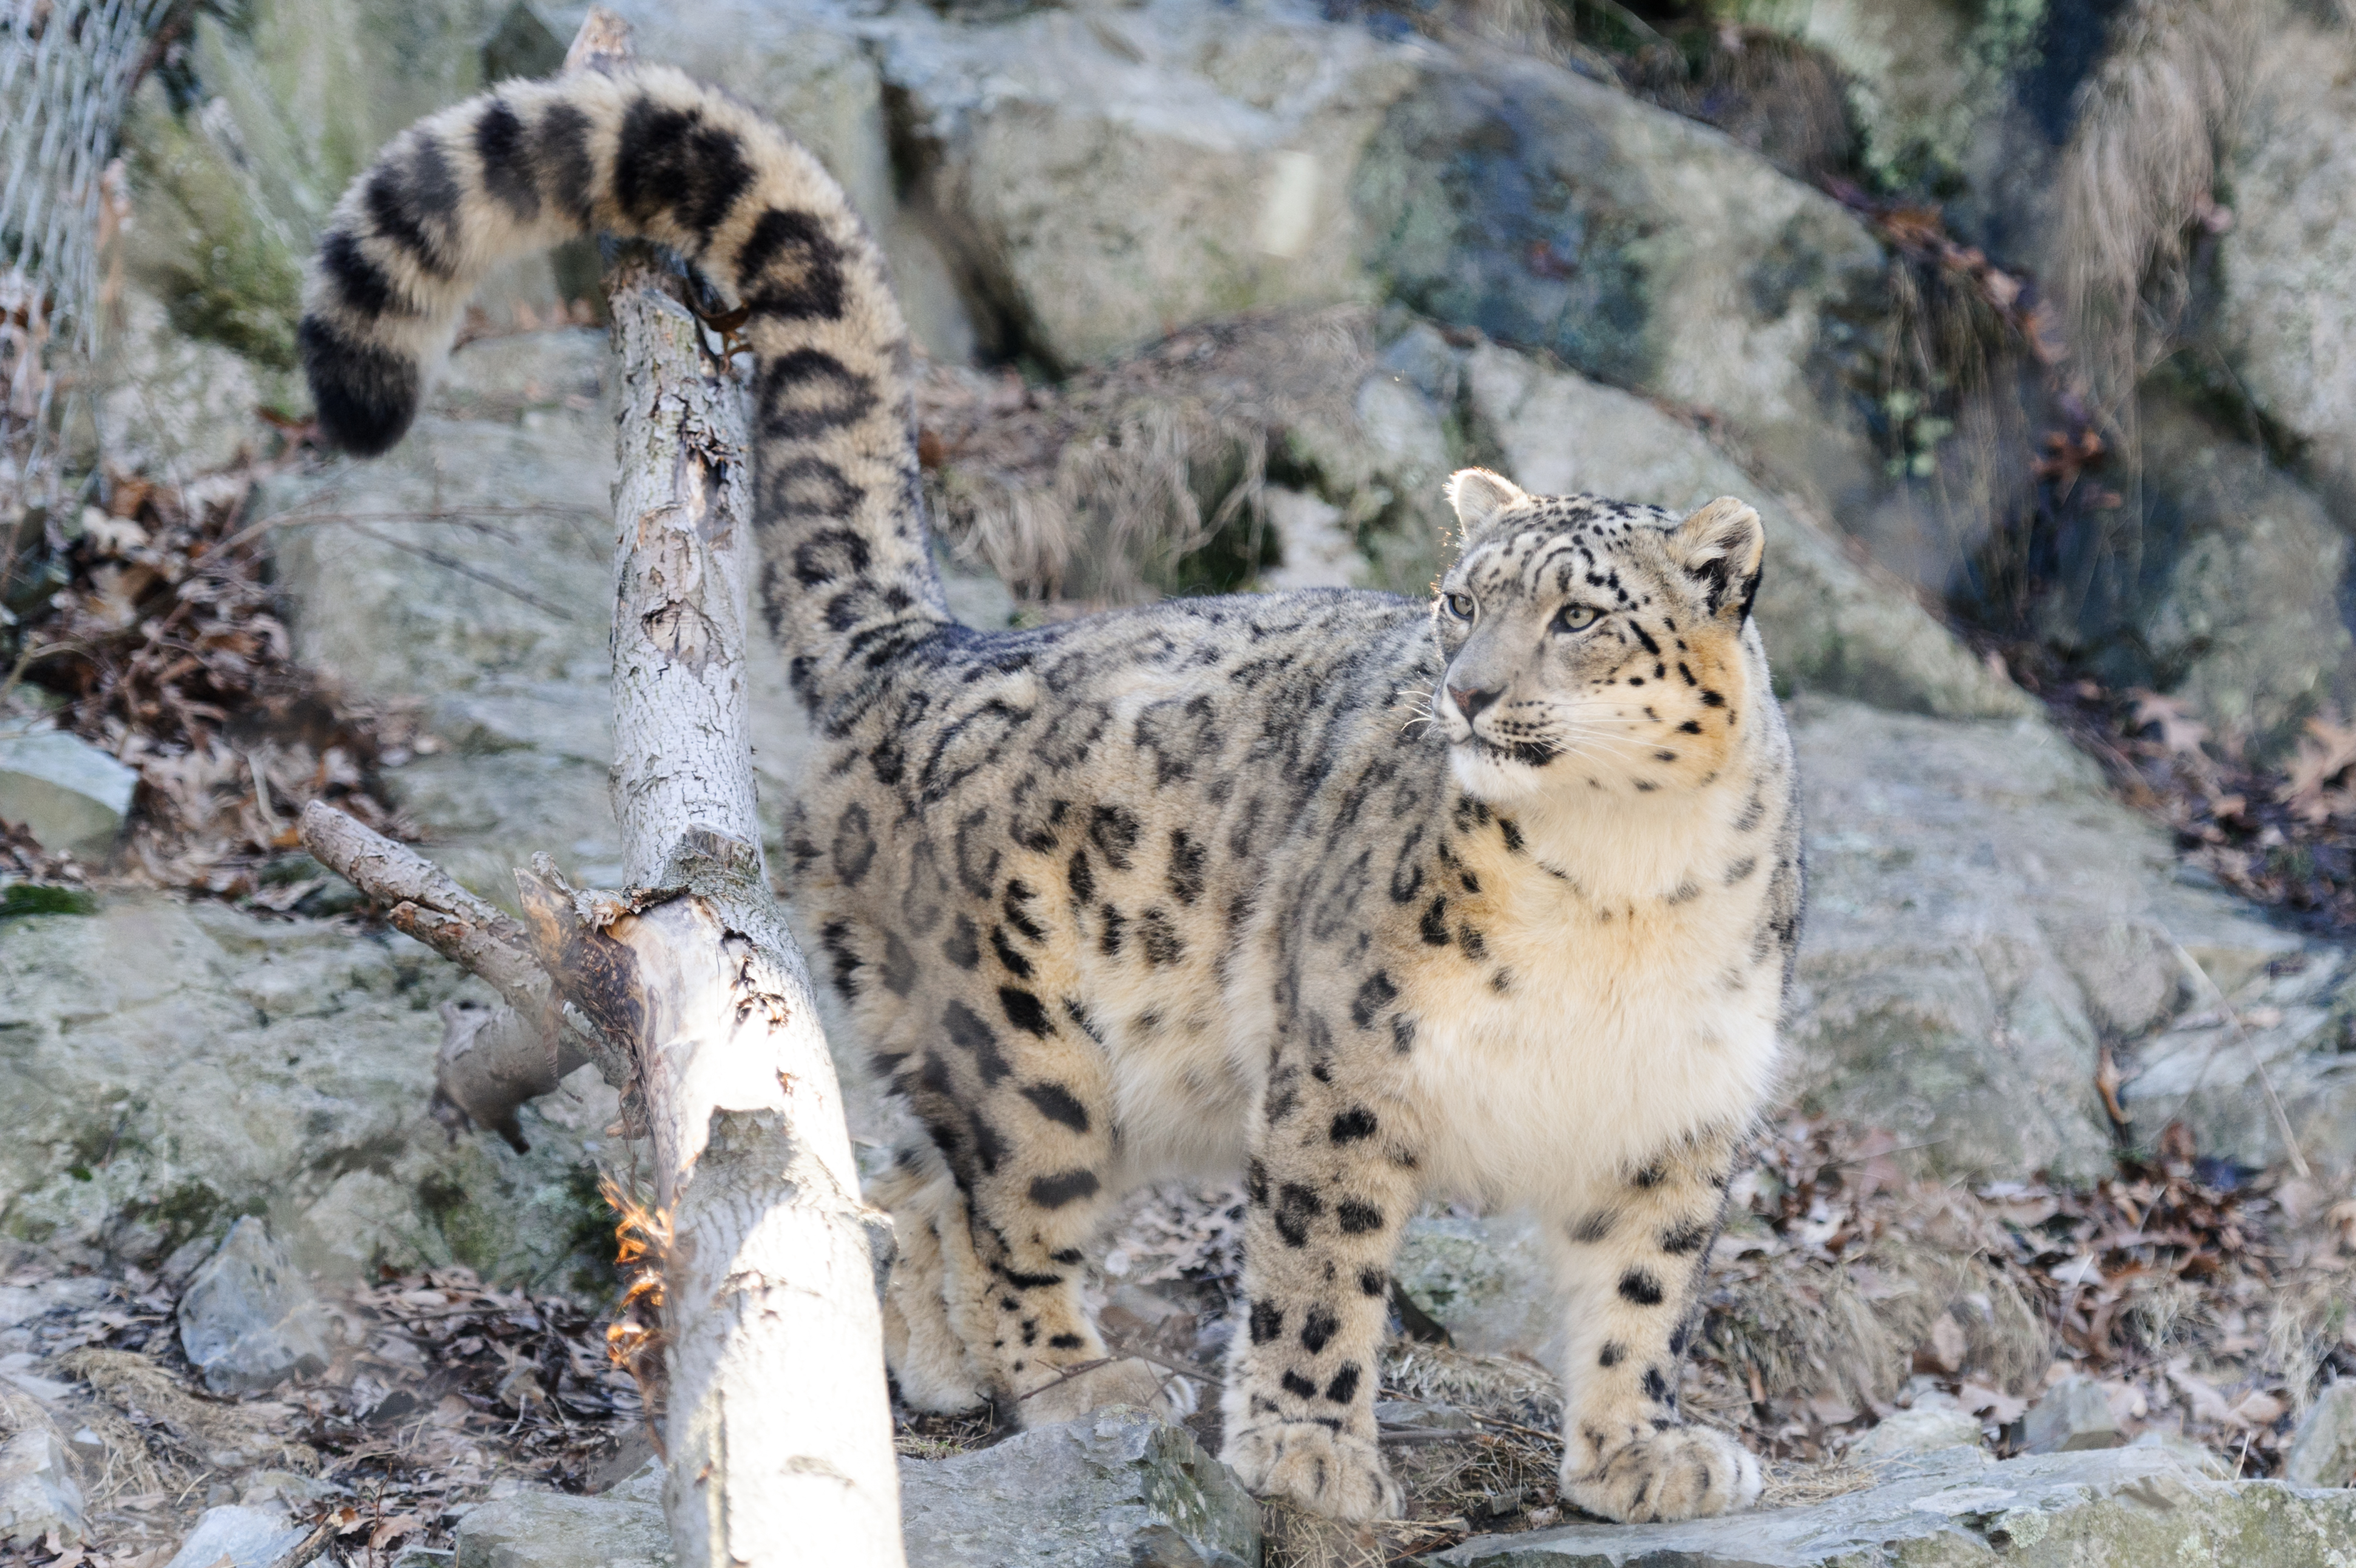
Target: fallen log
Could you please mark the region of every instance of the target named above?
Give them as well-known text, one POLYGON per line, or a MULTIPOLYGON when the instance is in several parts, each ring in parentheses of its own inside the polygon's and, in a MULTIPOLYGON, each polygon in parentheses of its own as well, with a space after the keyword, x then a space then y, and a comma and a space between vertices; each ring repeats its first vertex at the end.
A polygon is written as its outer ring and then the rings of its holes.
MULTIPOLYGON (((681 1565, 813 1563, 896 1568, 905 1562, 875 1279, 883 1225, 862 1201, 839 1088, 803 961, 766 882, 747 735, 748 607, 753 555, 740 394, 676 272, 659 257, 631 251, 607 267, 606 289, 622 383, 614 595, 615 810, 624 840, 626 891, 575 890, 544 855, 517 875, 522 921, 472 896, 425 860, 318 803, 305 809, 303 836, 312 854, 390 908, 393 925, 485 978, 503 998, 498 1008, 446 1013, 435 1100, 452 1125, 482 1124, 523 1146, 517 1109, 587 1059, 625 1091, 626 1123, 652 1145, 652 1210, 632 1223, 661 1246, 659 1281, 632 1292, 642 1305, 659 1296, 665 1509, 681 1565)), ((567 70, 612 70, 628 59, 626 25, 594 9, 567 57, 567 70)))

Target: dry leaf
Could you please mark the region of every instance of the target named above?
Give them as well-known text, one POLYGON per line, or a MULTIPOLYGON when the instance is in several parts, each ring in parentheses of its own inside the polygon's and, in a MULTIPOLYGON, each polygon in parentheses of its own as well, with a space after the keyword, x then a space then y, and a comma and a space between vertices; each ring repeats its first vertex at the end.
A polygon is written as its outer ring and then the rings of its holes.
POLYGON ((1943 1312, 1934 1318, 1923 1345, 1915 1351, 1914 1359, 1917 1369, 1940 1372, 1952 1376, 1960 1371, 1969 1349, 1968 1338, 1960 1324, 1951 1314, 1943 1312))
POLYGON ((2329 709, 2309 719, 2276 798, 2303 820, 2318 824, 2329 818, 2331 807, 2324 800, 2324 787, 2356 761, 2356 728, 2342 727, 2336 713, 2329 709))
POLYGON ((2207 727, 2186 714, 2183 699, 2167 696, 2139 688, 2127 693, 2134 703, 2134 723, 2138 729, 2156 725, 2160 728, 2160 746, 2172 754, 2198 754, 2210 735, 2207 727))

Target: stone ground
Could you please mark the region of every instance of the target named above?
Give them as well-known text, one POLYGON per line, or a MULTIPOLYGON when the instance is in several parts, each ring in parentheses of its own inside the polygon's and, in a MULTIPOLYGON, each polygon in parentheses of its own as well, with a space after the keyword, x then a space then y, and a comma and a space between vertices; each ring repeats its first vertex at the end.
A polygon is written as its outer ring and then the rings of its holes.
MULTIPOLYGON (((2145 1126, 2187 1119, 2204 1155, 2257 1169, 2280 1159, 2284 1126, 2316 1163, 2345 1162, 2344 950, 2268 925, 2234 898, 2187 881, 2163 836, 2111 798, 2095 769, 2032 712, 1982 717, 1897 711, 1802 681, 1789 705, 1808 795, 1813 902, 1792 1022, 1794 1101, 1890 1134, 1907 1170, 1974 1182, 2030 1167, 2083 1179, 2107 1172, 2117 1128, 2095 1085, 2106 1058, 2123 1073, 2117 1108, 2145 1126), (2253 1108, 2261 1072, 2285 1107, 2281 1120, 2253 1108)), ((48 1119, 15 1144, 10 1229, 54 1256, 177 1290, 237 1214, 262 1216, 301 1269, 327 1281, 456 1264, 593 1298, 601 1280, 593 1169, 626 1154, 606 1133, 611 1095, 589 1075, 526 1115, 532 1154, 445 1136, 423 1111, 439 1009, 473 988, 413 943, 353 920, 262 916, 216 904, 108 894, 96 913, 0 920, 0 1047, 48 1119)), ((414 701, 439 750, 419 749, 385 777, 443 863, 490 897, 507 897, 505 870, 543 846, 585 879, 615 875, 603 687, 605 421, 602 339, 562 329, 487 339, 462 349, 416 439, 382 464, 293 471, 262 489, 298 653, 360 698, 414 701), (547 499, 536 510, 507 508, 519 485, 547 499)), ((1468 1351, 1539 1356, 1548 1329, 1511 1219, 1439 1212, 1419 1221, 1400 1273, 1415 1300, 1468 1351)), ((1221 1261, 1217 1198, 1143 1206, 1108 1276, 1109 1321, 1184 1363, 1216 1358, 1220 1299, 1179 1278, 1181 1259, 1221 1261)), ((1545 1521, 1550 1459, 1420 1437, 1407 1445, 1457 1515, 1393 1535, 1393 1547, 1433 1544, 1494 1524, 1545 1521)), ((1537 403, 1605 393, 1484 348, 1451 370, 1525 462, 1544 466, 1537 403)), ((1021 1468, 1046 1434, 941 1461, 910 1458, 912 1498, 1045 1485, 1021 1468)), ((1620 413, 1660 452, 1615 479, 1696 490, 1730 484, 1697 435, 1643 409, 1620 413)), ((1855 574, 1826 602, 1857 637, 1892 624, 1933 650, 1944 633, 1855 574)), ((1897 1541, 1920 1509, 1870 1489, 1791 1530, 1790 1553, 1838 1525, 1897 1541)), ((755 693, 757 766, 774 790, 800 765, 798 716, 775 682, 755 693)), ((1205 1563, 1223 1552, 1151 1498, 1103 1506, 1130 1532, 1172 1530, 1205 1563)), ((527 1562, 490 1532, 506 1517, 554 1530, 519 1492, 486 1519, 462 1561, 527 1562)), ((969 620, 1002 625, 1017 607, 992 580, 959 572, 953 588, 969 620)), ((894 1123, 850 1070, 862 1158, 882 1158, 894 1123)), ((1455 1420, 1447 1389, 1419 1386, 1395 1413, 1404 1431, 1455 1420)), ((2178 1484, 2136 1473, 2068 1493, 2090 1509, 2178 1484)), ((619 1563, 644 1530, 576 1499, 566 1530, 611 1529, 619 1563)), ((526 1479, 483 1443, 475 1498, 526 1479)), ((1211 1463, 1132 1432, 1133 1466, 1211 1463)), ((286 1506, 267 1484, 244 1484, 219 1506, 286 1506)), ((1040 1459, 1048 1472, 1103 1477, 1097 1460, 1040 1459)), ((1921 667, 1977 671, 1959 649, 1921 667)), ((1867 1424, 1878 1412, 1852 1401, 1837 1414, 1867 1424)), ((1412 403, 1366 422, 1395 432, 1412 403)), ((2064 1494, 2038 1482, 2038 1518, 2064 1494)), ((1937 708, 1919 686, 1889 700, 1937 708)))
MULTIPOLYGON (((1990 521, 1950 513, 1972 477, 1968 407, 1901 424, 1872 332, 1904 273, 1888 220, 1832 199, 1746 140, 1614 89, 1601 58, 1451 43, 1272 0, 1209 12, 1180 0, 1105 9, 632 3, 644 46, 773 109, 837 169, 891 252, 917 338, 944 362, 1002 353, 1065 379, 1048 390, 946 372, 998 429, 935 455, 936 489, 980 482, 1011 445, 1122 388, 1175 408, 1250 330, 1173 342, 1147 371, 1106 361, 1206 312, 1355 311, 1323 403, 1274 449, 1263 579, 1419 587, 1434 557, 1432 482, 1464 460, 1680 507, 1728 490, 1757 496, 1773 540, 1761 611, 1803 759, 1813 898, 1790 1021, 1792 1110, 1726 1248, 1691 1407, 1745 1429, 1774 1462, 1772 1514, 1632 1532, 1552 1518, 1545 1319, 1515 1219, 1439 1208, 1418 1220, 1400 1270, 1411 1326, 1445 1328, 1460 1348, 1398 1346, 1382 1414, 1423 1515, 1382 1541, 1464 1563, 2337 1563, 2356 1531, 2340 1483, 2356 1473, 2356 1415, 2317 1376, 2356 1371, 2346 1320, 2356 955, 2265 918, 2186 863, 2013 684, 1928 613, 1990 521)), ((585 1074, 524 1115, 531 1152, 444 1134, 423 1109, 440 1011, 482 996, 419 947, 310 896, 192 901, 112 886, 0 913, 0 1072, 30 1090, 0 1185, 0 1537, 59 1511, 78 1472, 110 1561, 191 1568, 264 1561, 296 1516, 354 1508, 339 1555, 380 1564, 660 1562, 648 1479, 615 1482, 629 1399, 598 1364, 585 1304, 610 1289, 595 1174, 627 1166, 609 1092, 585 1074), (246 1329, 187 1336, 180 1315, 249 1301, 246 1329), (141 1452, 169 1460, 173 1484, 106 1467, 141 1452), (273 1294, 299 1274, 327 1319, 273 1294), (313 1380, 206 1397, 294 1368, 313 1380)), ((592 884, 619 875, 605 783, 609 378, 595 332, 503 328, 574 317, 546 263, 501 279, 413 438, 384 462, 284 467, 254 497, 297 656, 360 703, 415 713, 424 743, 387 753, 380 780, 447 867, 495 899, 534 850, 592 884)), ((2356 471, 2344 371, 2348 35, 2286 12, 2235 113, 2234 222, 2209 223, 2226 297, 2196 347, 2238 371, 2232 396, 2177 367, 2144 389, 2148 486, 2096 463, 2083 491, 2151 569, 2042 611, 2037 633, 2121 689, 2148 684, 2265 767, 2289 758, 2308 714, 2356 700, 2337 507, 2356 471)), ((475 5, 348 8, 256 0, 246 28, 194 27, 190 68, 217 97, 183 117, 153 87, 132 130, 142 206, 106 409, 138 464, 185 478, 255 446, 254 403, 298 407, 284 367, 183 337, 161 299, 216 308, 221 255, 278 273, 361 146, 493 71, 486 30, 530 34, 500 69, 541 70, 579 12, 475 5)), ((911 1423, 903 1434, 915 1562, 1205 1563, 1340 1561, 1357 1549, 1254 1510, 1184 1430, 1111 1415, 982 1447, 980 1423, 911 1423)), ((1953 233, 2051 275, 2065 168, 2036 95, 2062 91, 2001 26, 2043 8, 1820 0, 1799 30, 1856 79, 1859 122, 1956 184, 1953 233)), ((1142 1198, 1107 1262, 1107 1324, 1181 1365, 1216 1357, 1234 1251, 1220 1193, 1142 1198)), ((807 753, 776 681, 755 693, 757 768, 775 799, 807 753)), ((950 591, 971 623, 1054 612, 965 565, 950 591)), ((65 775, 46 738, 0 752, 0 789, 53 792, 65 775)), ((2302 857, 2218 788, 2202 810, 2259 858, 2302 857)), ((894 1113, 847 1070, 862 1159, 884 1157, 894 1113)), ((2356 747, 2308 780, 2356 819, 2356 747)), ((94 842, 128 780, 97 768, 99 815, 51 830, 94 842)), ((306 886, 291 854, 263 886, 306 886)), ((0 1560, 70 1561, 26 1541, 0 1560)))

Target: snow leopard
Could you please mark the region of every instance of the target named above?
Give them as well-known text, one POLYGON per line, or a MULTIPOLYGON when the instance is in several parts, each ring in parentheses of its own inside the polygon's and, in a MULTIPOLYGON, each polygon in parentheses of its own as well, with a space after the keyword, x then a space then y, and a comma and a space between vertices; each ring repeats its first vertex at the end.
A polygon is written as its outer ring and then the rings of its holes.
POLYGON ((874 1187, 900 1238, 884 1307, 887 1369, 906 1405, 943 1412, 994 1405, 1031 1423, 1164 1397, 1154 1368, 1108 1353, 1086 1304, 1092 1248, 1125 1191, 1175 1174, 1241 1176, 1246 1259, 1221 1401, 1223 1458, 1254 1490, 1345 1521, 1400 1513, 1373 1413, 1401 1230, 1427 1201, 1451 1197, 1535 1214, 1550 1254, 1564 1398, 1561 1499, 1613 1520, 1667 1520, 1747 1507, 1761 1491, 1759 1465, 1735 1439, 1680 1416, 1679 1372, 1736 1167, 1772 1086, 1804 887, 1793 756, 1753 613, 1766 538, 1755 508, 1724 497, 1685 514, 1587 495, 1536 495, 1478 467, 1451 478, 1455 556, 1426 600, 1340 588, 1183 598, 1016 629, 967 628, 947 612, 926 523, 913 410, 914 350, 879 248, 819 162, 753 109, 671 70, 627 67, 503 84, 399 134, 334 209, 308 273, 299 338, 323 441, 364 456, 400 439, 471 289, 501 259, 593 231, 641 238, 676 252, 738 316, 754 360, 748 389, 761 609, 819 749, 788 811, 776 876, 811 929, 871 1068, 922 1127, 874 1187))

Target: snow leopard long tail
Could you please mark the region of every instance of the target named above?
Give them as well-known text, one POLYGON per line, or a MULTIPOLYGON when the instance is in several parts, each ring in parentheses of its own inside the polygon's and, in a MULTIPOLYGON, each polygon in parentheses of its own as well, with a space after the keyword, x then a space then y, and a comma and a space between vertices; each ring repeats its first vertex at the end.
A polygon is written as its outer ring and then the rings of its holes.
POLYGON ((922 520, 907 336, 882 254, 836 182, 811 155, 754 111, 669 68, 645 67, 508 83, 405 130, 348 189, 322 238, 306 285, 299 340, 323 435, 337 446, 367 456, 390 449, 410 427, 433 370, 447 351, 463 306, 498 263, 595 231, 654 241, 677 252, 746 313, 741 331, 754 351, 755 521, 762 541, 764 606, 807 702, 854 703, 858 677, 946 622, 922 520))

